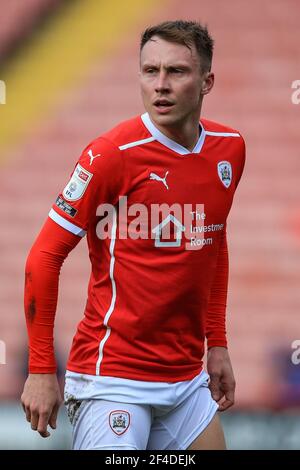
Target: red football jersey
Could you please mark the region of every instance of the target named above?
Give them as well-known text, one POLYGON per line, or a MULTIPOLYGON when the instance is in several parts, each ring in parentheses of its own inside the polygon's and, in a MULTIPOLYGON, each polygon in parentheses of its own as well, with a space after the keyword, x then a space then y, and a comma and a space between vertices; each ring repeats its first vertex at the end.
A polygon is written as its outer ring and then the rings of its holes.
MULTIPOLYGON (((62 227, 79 236, 87 234, 92 270, 85 313, 74 338, 67 367, 71 371, 89 374, 119 377, 136 380, 174 382, 192 379, 201 371, 205 340, 208 306, 212 284, 216 275, 216 268, 221 244, 226 242, 226 220, 231 207, 235 191, 243 171, 245 156, 244 140, 238 132, 222 125, 201 118, 201 136, 192 152, 168 138, 156 128, 147 113, 122 123, 90 144, 83 152, 68 183, 48 215, 62 227), (163 211, 157 208, 165 203, 163 211)), ((225 325, 211 335, 211 345, 226 346, 225 325)))

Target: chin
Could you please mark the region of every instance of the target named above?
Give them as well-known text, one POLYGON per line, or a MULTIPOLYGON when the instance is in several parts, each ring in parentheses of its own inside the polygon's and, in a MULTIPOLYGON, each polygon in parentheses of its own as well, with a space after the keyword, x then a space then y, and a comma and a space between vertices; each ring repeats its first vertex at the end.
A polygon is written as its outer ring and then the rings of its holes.
POLYGON ((169 114, 160 114, 154 111, 155 112, 149 112, 149 114, 151 118, 155 125, 155 122, 160 125, 169 126, 171 126, 179 122, 178 116, 172 115, 171 113, 169 114))

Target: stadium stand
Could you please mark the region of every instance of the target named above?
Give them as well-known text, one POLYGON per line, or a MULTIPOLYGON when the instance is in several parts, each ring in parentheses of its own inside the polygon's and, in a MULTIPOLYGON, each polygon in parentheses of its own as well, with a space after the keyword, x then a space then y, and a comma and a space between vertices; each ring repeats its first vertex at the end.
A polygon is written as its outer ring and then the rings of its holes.
MULTIPOLYGON (((203 114, 207 118, 225 123, 240 130, 246 139, 248 151, 245 174, 237 193, 229 224, 229 239, 231 267, 228 313, 229 344, 237 380, 237 408, 275 408, 290 405, 282 400, 280 383, 287 377, 276 364, 276 357, 279 347, 292 354, 291 342, 299 336, 299 279, 300 275, 299 232, 295 227, 299 220, 299 202, 298 178, 300 163, 296 150, 299 144, 299 108, 291 102, 291 82, 298 78, 299 50, 296 46, 299 35, 298 17, 299 7, 297 0, 287 0, 242 2, 234 0, 220 13, 220 3, 215 0, 200 3, 196 0, 174 1, 151 16, 151 22, 177 17, 201 19, 208 24, 216 40, 215 66, 216 84, 212 95, 206 99, 203 114)), ((68 88, 56 101, 55 109, 36 124, 24 140, 9 148, 9 158, 1 170, 0 204, 1 232, 1 269, 3 273, 0 287, 1 309, 1 339, 7 343, 7 366, 1 366, 0 398, 18 398, 24 377, 19 373, 23 369, 26 342, 22 303, 23 281, 23 267, 28 250, 58 191, 63 187, 78 155, 87 142, 119 121, 142 111, 138 95, 138 34, 150 20, 145 18, 136 22, 129 35, 120 38, 119 49, 107 56, 103 65, 100 56, 91 61, 80 83, 68 88)), ((85 242, 82 242, 63 267, 56 325, 56 341, 64 363, 76 325, 82 315, 89 271, 85 242)))
POLYGON ((63 3, 63 0, 28 0, 24 1, 14 0, 6 1, 2 0, 0 3, 1 10, 0 31, 0 63, 4 61, 4 59, 10 57, 13 51, 14 51, 24 42, 27 37, 31 35, 35 27, 39 25, 43 19, 47 18, 51 12, 55 11, 58 6, 63 3))

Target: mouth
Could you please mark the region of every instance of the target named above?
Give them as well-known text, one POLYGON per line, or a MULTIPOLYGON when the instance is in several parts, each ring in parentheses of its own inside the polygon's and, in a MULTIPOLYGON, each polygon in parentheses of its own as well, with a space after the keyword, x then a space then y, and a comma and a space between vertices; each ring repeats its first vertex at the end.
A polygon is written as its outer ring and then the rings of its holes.
POLYGON ((174 105, 175 104, 170 101, 165 99, 157 99, 153 104, 155 109, 160 113, 165 113, 169 112, 174 105))

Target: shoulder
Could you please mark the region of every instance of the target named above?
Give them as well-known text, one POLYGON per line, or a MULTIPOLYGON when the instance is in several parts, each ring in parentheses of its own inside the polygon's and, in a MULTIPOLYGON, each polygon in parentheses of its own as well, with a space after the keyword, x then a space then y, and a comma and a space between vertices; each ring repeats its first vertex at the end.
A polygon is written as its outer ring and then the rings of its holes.
POLYGON ((213 121, 201 118, 201 123, 205 131, 206 136, 213 141, 216 139, 222 139, 224 142, 226 144, 234 149, 238 149, 239 154, 240 152, 244 159, 245 155, 245 141, 240 131, 236 129, 220 123, 213 121))
POLYGON ((102 136, 107 140, 114 143, 115 146, 121 151, 132 145, 137 144, 145 139, 149 138, 151 136, 148 130, 144 126, 140 115, 135 117, 128 120, 122 122, 102 136))
POLYGON ((114 157, 114 159, 123 157, 123 150, 145 139, 149 138, 150 135, 147 129, 144 127, 140 115, 120 123, 110 130, 104 133, 91 141, 83 151, 81 157, 81 159, 89 161, 91 157, 93 161, 99 153, 102 157, 110 158, 114 157))
POLYGON ((203 118, 203 120, 201 117, 201 122, 207 134, 214 134, 222 136, 224 133, 224 137, 226 137, 229 133, 229 136, 235 137, 242 137, 241 133, 237 130, 227 125, 223 124, 203 118))
POLYGON ((143 126, 140 115, 133 118, 126 121, 122 122, 109 131, 102 134, 91 141, 84 149, 81 154, 78 162, 81 167, 92 174, 105 175, 116 175, 122 175, 124 171, 125 159, 123 148, 127 148, 131 142, 138 141, 144 138, 147 131, 143 126))

